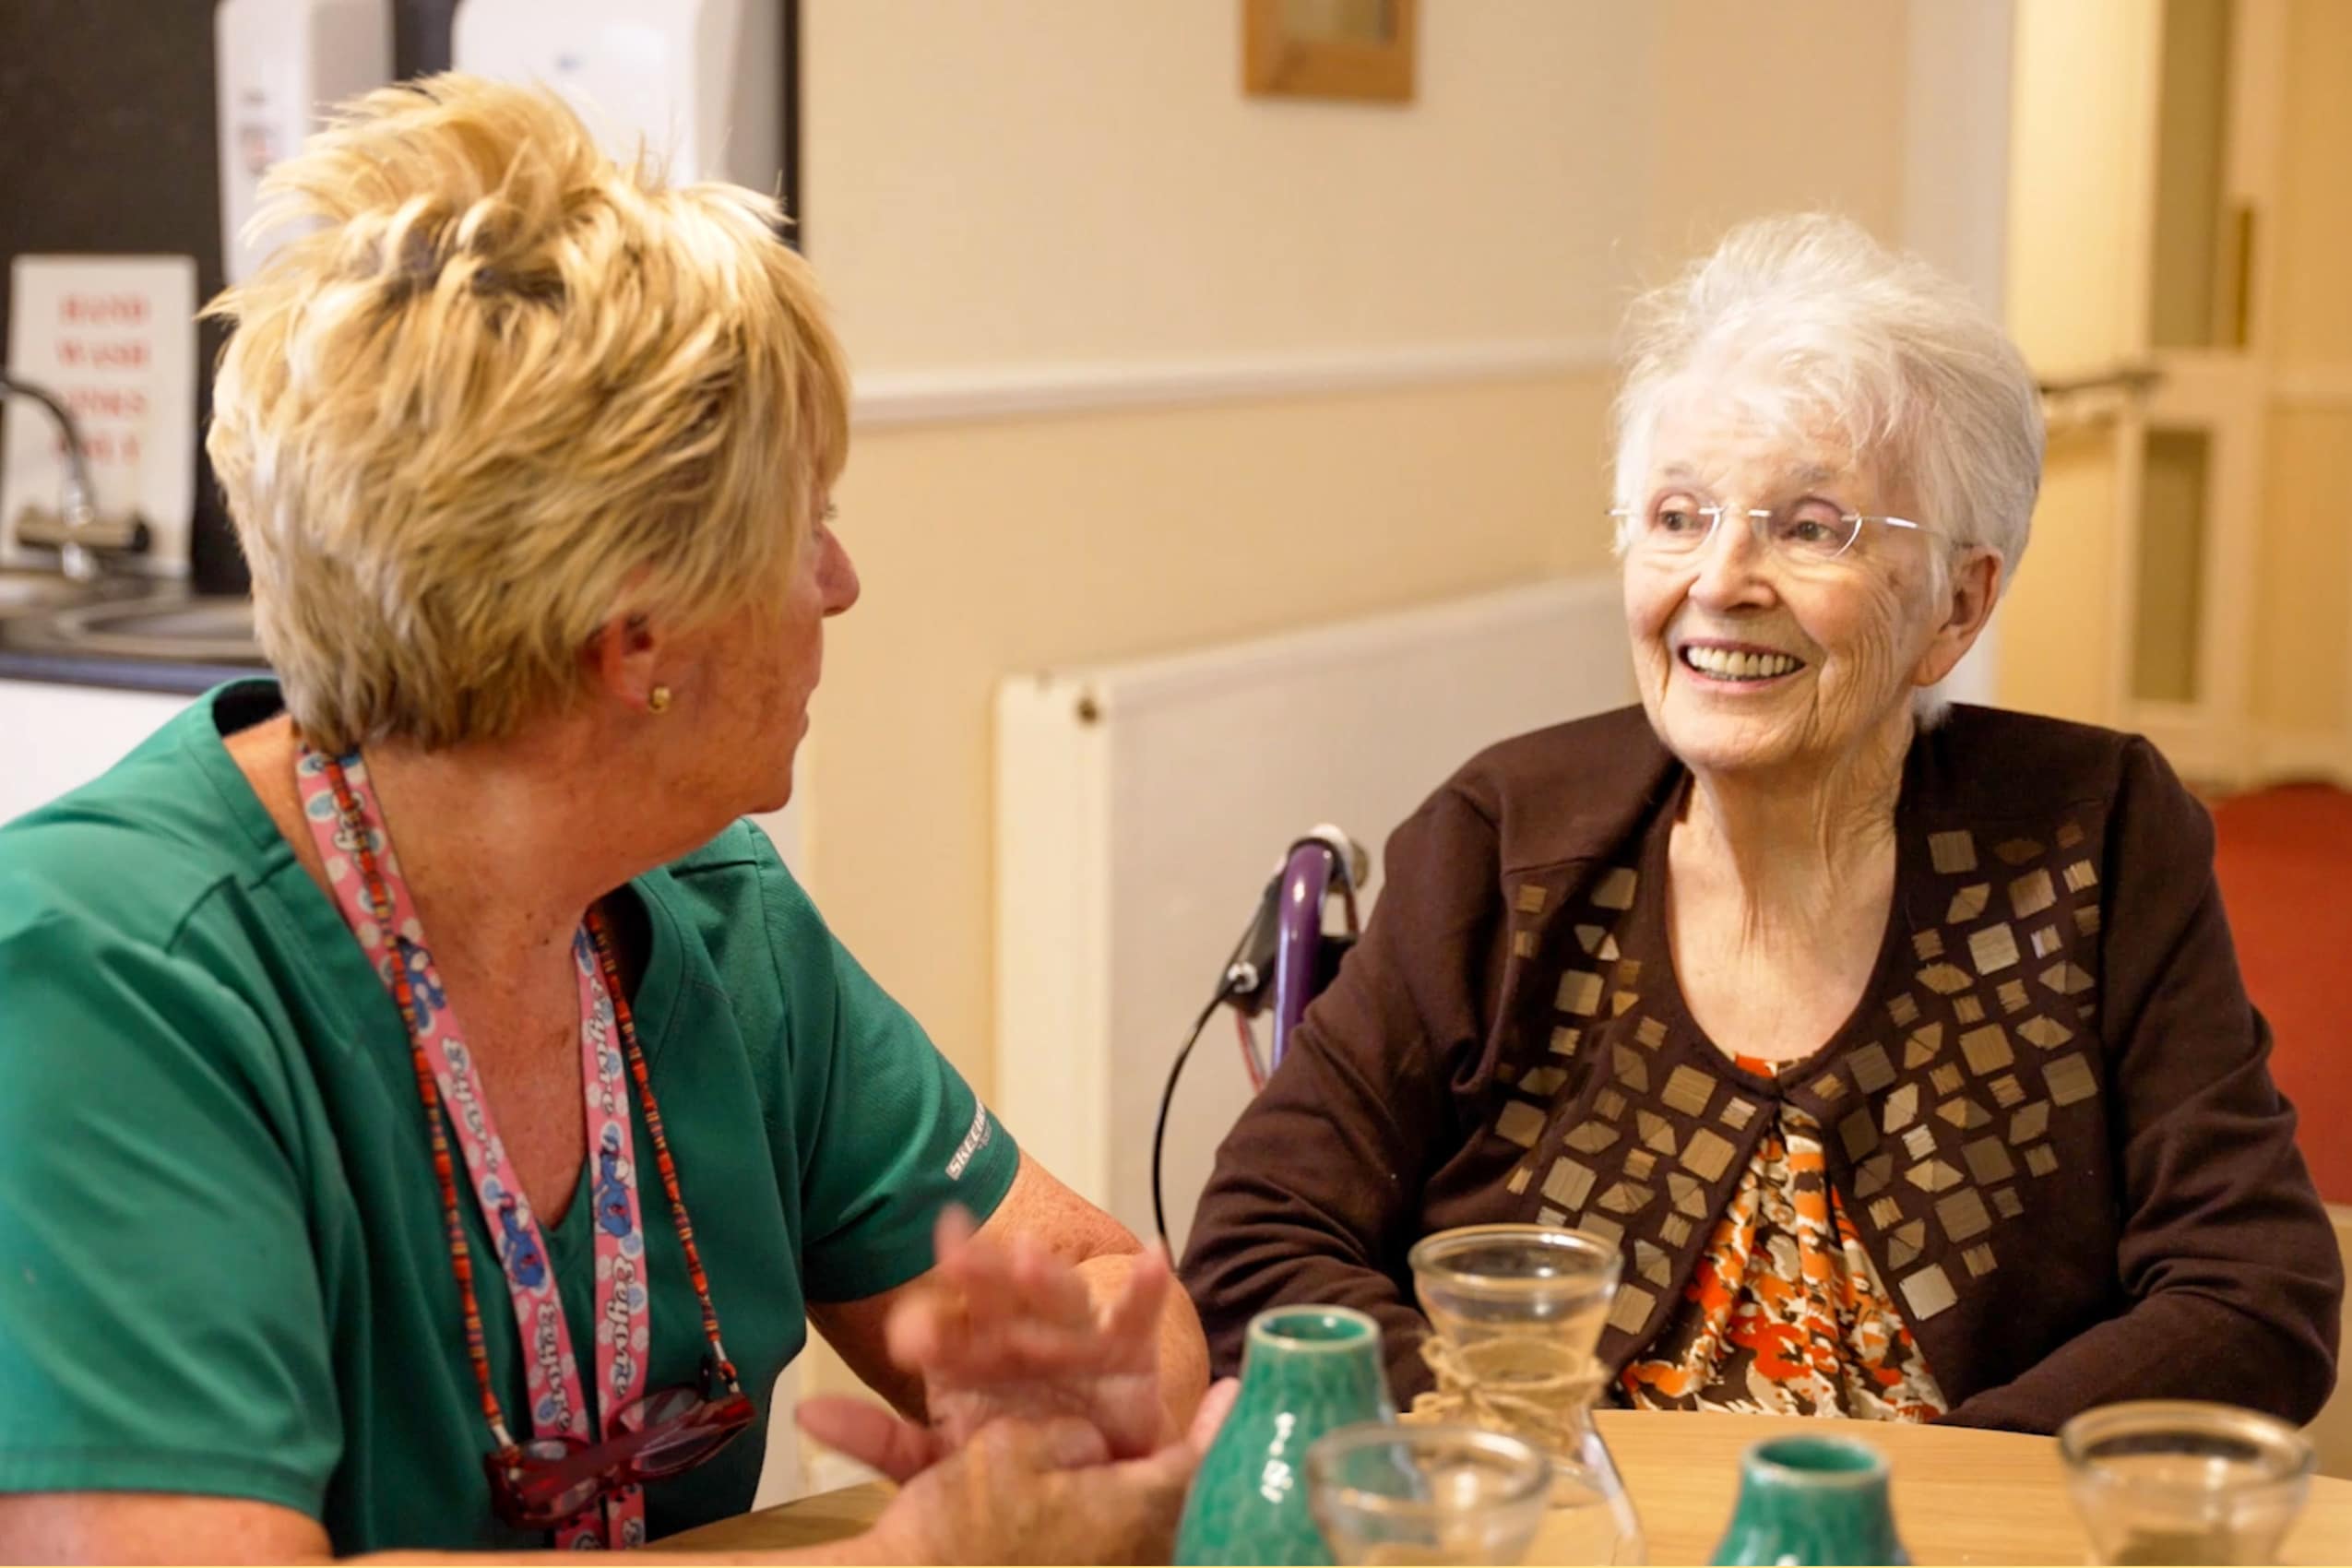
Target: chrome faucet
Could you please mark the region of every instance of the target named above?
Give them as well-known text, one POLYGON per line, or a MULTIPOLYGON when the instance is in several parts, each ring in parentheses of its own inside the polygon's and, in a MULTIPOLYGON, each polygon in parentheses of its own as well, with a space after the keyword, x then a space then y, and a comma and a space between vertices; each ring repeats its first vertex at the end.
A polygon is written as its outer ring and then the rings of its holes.
POLYGON ((142 552, 148 547, 149 532, 145 522, 136 516, 109 519, 99 514, 85 445, 76 416, 55 394, 32 384, 0 374, 0 396, 20 395, 42 406, 58 427, 67 464, 56 513, 28 505, 14 522, 18 540, 28 547, 58 550, 62 573, 73 581, 88 583, 102 576, 106 558, 142 552))

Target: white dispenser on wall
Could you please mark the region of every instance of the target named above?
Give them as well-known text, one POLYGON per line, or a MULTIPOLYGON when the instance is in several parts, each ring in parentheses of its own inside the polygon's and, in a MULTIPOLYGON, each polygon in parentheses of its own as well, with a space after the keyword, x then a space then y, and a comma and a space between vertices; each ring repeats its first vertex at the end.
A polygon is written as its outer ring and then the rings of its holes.
POLYGON ((268 167, 287 156, 321 123, 327 108, 390 80, 394 72, 392 0, 221 0, 216 14, 218 117, 225 272, 231 284, 243 281, 286 235, 279 232, 246 239, 244 230, 259 205, 258 184, 268 167))
POLYGON ((667 165, 673 182, 720 178, 774 195, 781 178, 782 36, 781 0, 461 0, 455 20, 452 57, 455 69, 498 79, 545 82, 577 106, 607 152, 623 160, 635 157, 640 142, 667 165))

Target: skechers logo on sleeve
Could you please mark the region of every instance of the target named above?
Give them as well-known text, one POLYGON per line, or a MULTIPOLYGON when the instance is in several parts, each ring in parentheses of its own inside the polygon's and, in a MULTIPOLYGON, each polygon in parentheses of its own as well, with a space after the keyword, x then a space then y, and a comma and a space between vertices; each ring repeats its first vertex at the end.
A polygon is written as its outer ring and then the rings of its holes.
POLYGON ((972 1158, 989 1143, 992 1134, 992 1125, 986 1108, 983 1104, 977 1109, 971 1126, 945 1168, 945 1175, 952 1181, 960 1180, 972 1158))

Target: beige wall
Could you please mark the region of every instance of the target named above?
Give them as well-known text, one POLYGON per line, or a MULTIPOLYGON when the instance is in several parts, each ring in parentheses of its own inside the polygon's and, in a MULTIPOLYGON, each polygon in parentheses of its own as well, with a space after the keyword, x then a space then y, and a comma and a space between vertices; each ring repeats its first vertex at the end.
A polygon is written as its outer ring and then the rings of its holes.
POLYGON ((2112 438, 2105 430, 2057 434, 2049 443, 2029 551, 1998 612, 2002 636, 1995 698, 2003 707, 2096 722, 2108 715, 2122 653, 2114 636, 2121 565, 2112 521, 2117 512, 2119 478, 2112 438))
POLYGON ((2270 427, 2256 582, 2256 624, 2252 701, 2256 721, 2285 742, 2282 772, 2309 767, 2312 742, 2332 736, 2347 782, 2352 782, 2352 99, 2342 90, 2342 63, 2352 58, 2352 6, 2333 0, 2296 0, 2289 9, 2278 201, 2273 227, 2277 268, 2271 293, 2278 374, 2270 427))
POLYGON ((2345 90, 2344 67, 2352 58, 2352 7, 2334 0, 2296 0, 2289 6, 2279 198, 2273 239, 2279 263, 2273 293, 2277 358, 2282 369, 2352 373, 2352 288, 2346 287, 2352 250, 2352 98, 2345 90))
POLYGON ((1612 248, 1637 226, 1643 195, 1621 163, 1640 107, 1650 32, 1638 6, 1550 0, 1442 0, 1425 8, 1417 101, 1399 108, 1250 98, 1239 91, 1240 0, 805 0, 807 189, 811 255, 826 272, 857 363, 868 373, 1266 350, 1605 334, 1613 319, 1612 248))
MULTIPOLYGON (((2256 721, 2281 737, 2335 737, 2352 760, 2352 649, 2347 649, 2347 623, 2352 623, 2352 410, 2280 410, 2270 420, 2262 558, 2257 562, 2251 697, 2256 721)), ((2289 758, 2287 771, 2299 771, 2310 764, 2289 758)))
MULTIPOLYGON (((2014 45, 2006 314, 2011 332, 2037 372, 2058 377, 2096 372, 2131 355, 2143 339, 2144 294, 2128 285, 2143 252, 2143 205, 2130 176, 2150 156, 2140 107, 2159 13, 2142 0, 2018 0, 2014 45)), ((2123 654, 2117 630, 2119 559, 2114 537, 2120 480, 2114 440, 2104 427, 2052 435, 2030 546, 2000 613, 2002 643, 1995 693, 2003 706, 2096 721, 2109 721, 2123 654)))
POLYGON ((1705 248, 1730 222, 1761 213, 1822 207, 1843 210, 1891 240, 1898 237, 1903 198, 1907 11, 1892 0, 1781 0, 1765 6, 1725 0, 1648 0, 1660 36, 1638 148, 1646 182, 1641 234, 1649 257, 1681 257, 1705 248))
POLYGON ((2145 295, 2132 284, 2142 245, 2143 202, 2132 177, 2147 166, 2148 141, 2140 119, 2145 89, 2139 61, 2155 48, 2156 10, 2141 0, 2019 0, 2015 45, 2007 314, 2012 333, 2037 370, 2055 376, 2103 369, 2142 342, 2145 295))

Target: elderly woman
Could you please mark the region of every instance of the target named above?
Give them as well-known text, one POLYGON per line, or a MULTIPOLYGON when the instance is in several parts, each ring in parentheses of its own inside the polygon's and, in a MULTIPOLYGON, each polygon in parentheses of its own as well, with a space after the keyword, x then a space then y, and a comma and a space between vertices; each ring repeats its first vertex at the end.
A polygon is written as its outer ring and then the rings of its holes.
POLYGON ((750 1504, 772 1385, 815 1324, 904 1414, 831 1403, 806 1416, 819 1433, 912 1483, 849 1559, 1117 1559, 1163 1543, 1196 1451, 1182 1433, 1205 1384, 1200 1331, 1162 1259, 1029 1162, 909 1017, 843 950, 746 814, 785 803, 829 618, 860 592, 826 498, 844 460, 846 373, 808 273, 754 194, 613 166, 552 94, 446 77, 369 96, 274 176, 288 210, 320 221, 214 310, 232 322, 209 443, 254 571, 257 626, 279 679, 229 685, 198 703, 102 778, 0 835, 0 1559, 271 1560, 381 1549, 631 1546, 750 1504))
POLYGON ((1618 419, 1615 517, 1640 707, 1510 740, 1472 761, 1394 835, 1372 925, 1220 1155, 1184 1266, 1218 1362, 1236 1360, 1246 1319, 1276 1301, 1345 1301, 1384 1323, 1399 1394, 1428 1386, 1406 1252, 1431 1230, 1490 1220, 1573 1225, 1620 1248, 1624 1276, 1599 1346, 1615 1396, 1631 1406, 1926 1420, 2049 1431, 2087 1406, 2139 1396, 2215 1399, 2307 1420, 2330 1389, 2342 1269, 2265 1062, 2269 1035, 2242 990, 2214 878, 2209 819, 2149 744, 2121 733, 1940 702, 1936 691, 1981 633, 2025 548, 2043 445, 2035 386, 2015 349, 1956 289, 1839 220, 1758 222, 1639 307, 1618 419))

